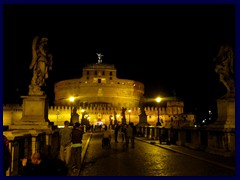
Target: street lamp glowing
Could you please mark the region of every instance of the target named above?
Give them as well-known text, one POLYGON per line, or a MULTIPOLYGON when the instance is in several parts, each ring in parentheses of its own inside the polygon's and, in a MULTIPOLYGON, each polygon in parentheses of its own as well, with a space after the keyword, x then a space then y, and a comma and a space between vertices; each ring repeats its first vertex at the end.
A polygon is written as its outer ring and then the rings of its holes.
POLYGON ((157 97, 156 100, 157 103, 159 103, 162 99, 163 98, 157 97))
POLYGON ((71 96, 69 99, 70 102, 74 102, 75 100, 75 98, 71 96))

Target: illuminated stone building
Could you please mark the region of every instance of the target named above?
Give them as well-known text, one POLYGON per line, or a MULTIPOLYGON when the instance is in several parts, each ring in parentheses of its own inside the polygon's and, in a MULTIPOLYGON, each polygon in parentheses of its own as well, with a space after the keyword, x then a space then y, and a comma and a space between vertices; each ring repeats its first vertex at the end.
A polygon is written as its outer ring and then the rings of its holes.
POLYGON ((83 107, 90 107, 95 105, 100 104, 104 105, 108 107, 114 107, 118 108, 124 107, 129 108, 138 107, 140 101, 143 96, 144 92, 144 84, 140 82, 132 80, 126 79, 121 79, 117 78, 117 71, 114 65, 106 64, 103 63, 100 57, 97 64, 90 64, 83 68, 82 75, 79 79, 72 79, 61 81, 55 84, 54 90, 55 96, 55 100, 54 104, 57 106, 62 105, 60 106, 70 105, 69 97, 71 96, 75 97, 75 105, 83 107))
MULTIPOLYGON (((82 77, 75 79, 64 80, 56 83, 54 87, 55 99, 54 104, 56 105, 48 108, 48 119, 56 125, 63 125, 64 120, 70 120, 72 116, 73 108, 74 107, 79 119, 75 120, 82 123, 82 119, 87 119, 89 123, 95 125, 104 124, 108 125, 116 123, 121 124, 123 119, 122 108, 126 108, 125 115, 125 123, 133 122, 135 125, 139 123, 139 116, 141 113, 140 106, 140 102, 144 102, 144 84, 133 80, 117 78, 117 71, 114 65, 102 63, 101 54, 98 54, 98 62, 95 64, 90 64, 83 68, 82 73, 82 77), (69 97, 73 97, 75 98, 74 102, 70 102, 69 97)), ((167 127, 173 126, 178 126, 180 121, 181 120, 191 126, 193 126, 195 119, 195 115, 191 114, 184 114, 184 101, 172 100, 166 103, 168 107, 145 107, 144 110, 146 114, 146 119, 149 125, 153 126, 157 124, 158 114, 161 121, 162 126, 167 127)), ((22 116, 22 106, 4 106, 3 111, 4 125, 8 125, 15 121, 19 121, 22 116)))

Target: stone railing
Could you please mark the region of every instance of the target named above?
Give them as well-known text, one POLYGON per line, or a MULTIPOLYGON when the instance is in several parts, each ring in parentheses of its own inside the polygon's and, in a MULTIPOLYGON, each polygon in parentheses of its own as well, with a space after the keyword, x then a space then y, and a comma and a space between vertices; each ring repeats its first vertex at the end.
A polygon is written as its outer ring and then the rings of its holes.
POLYGON ((9 147, 11 155, 11 165, 7 172, 6 171, 6 176, 18 176, 18 172, 19 168, 21 165, 21 159, 25 158, 29 159, 34 152, 39 152, 44 156, 57 157, 59 153, 59 136, 58 129, 56 130, 50 134, 46 134, 46 133, 40 130, 14 130, 10 131, 8 130, 3 132, 3 133, 7 138, 9 141, 9 147))
POLYGON ((196 127, 186 127, 188 126, 163 128, 160 126, 144 126, 140 127, 137 127, 137 136, 141 136, 150 139, 158 140, 166 143, 167 144, 173 144, 187 147, 192 149, 199 150, 222 156, 229 157, 235 157, 235 129, 212 129, 205 127, 206 128, 196 127))

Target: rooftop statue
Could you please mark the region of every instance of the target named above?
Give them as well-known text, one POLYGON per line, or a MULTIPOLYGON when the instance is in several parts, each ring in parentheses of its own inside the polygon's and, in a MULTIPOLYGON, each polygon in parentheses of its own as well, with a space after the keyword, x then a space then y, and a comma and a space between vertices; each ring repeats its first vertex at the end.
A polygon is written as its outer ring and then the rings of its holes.
POLYGON ((215 68, 215 72, 219 74, 219 79, 227 89, 227 92, 224 97, 234 97, 235 92, 234 75, 234 56, 233 49, 228 45, 225 45, 221 46, 217 56, 214 60, 216 64, 215 68))
POLYGON ((102 63, 102 57, 105 56, 100 53, 96 53, 98 57, 98 64, 102 63))
POLYGON ((29 95, 43 95, 44 93, 42 89, 43 86, 46 86, 45 81, 48 77, 48 70, 52 70, 52 62, 53 64, 52 58, 52 54, 49 53, 47 48, 48 43, 48 39, 45 37, 38 38, 40 37, 38 36, 37 36, 33 39, 32 48, 32 61, 29 67, 29 69, 33 69, 33 75, 30 86, 29 87, 29 95))

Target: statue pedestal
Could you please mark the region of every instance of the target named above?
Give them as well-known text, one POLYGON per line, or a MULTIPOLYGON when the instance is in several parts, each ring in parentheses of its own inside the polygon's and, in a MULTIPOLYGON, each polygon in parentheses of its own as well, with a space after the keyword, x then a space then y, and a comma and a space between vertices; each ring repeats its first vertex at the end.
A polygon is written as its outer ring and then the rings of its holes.
POLYGON ((235 156, 235 99, 233 98, 225 98, 217 100, 218 116, 217 120, 212 124, 209 125, 207 129, 209 130, 208 137, 208 146, 207 151, 211 153, 217 154, 225 156, 235 156))
POLYGON ((138 122, 137 126, 149 126, 149 123, 147 123, 147 115, 145 114, 140 114, 139 117, 139 124, 138 122))
POLYGON ((48 103, 45 95, 40 95, 42 96, 22 96, 23 100, 23 109, 22 118, 20 121, 14 122, 13 123, 13 124, 9 126, 9 129, 13 130, 14 129, 35 129, 52 131, 53 123, 50 122, 48 118, 48 103))
POLYGON ((228 98, 224 99, 218 99, 217 102, 218 115, 217 119, 214 123, 209 125, 209 128, 212 129, 219 129, 234 128, 235 130, 235 99, 233 98, 228 98))

